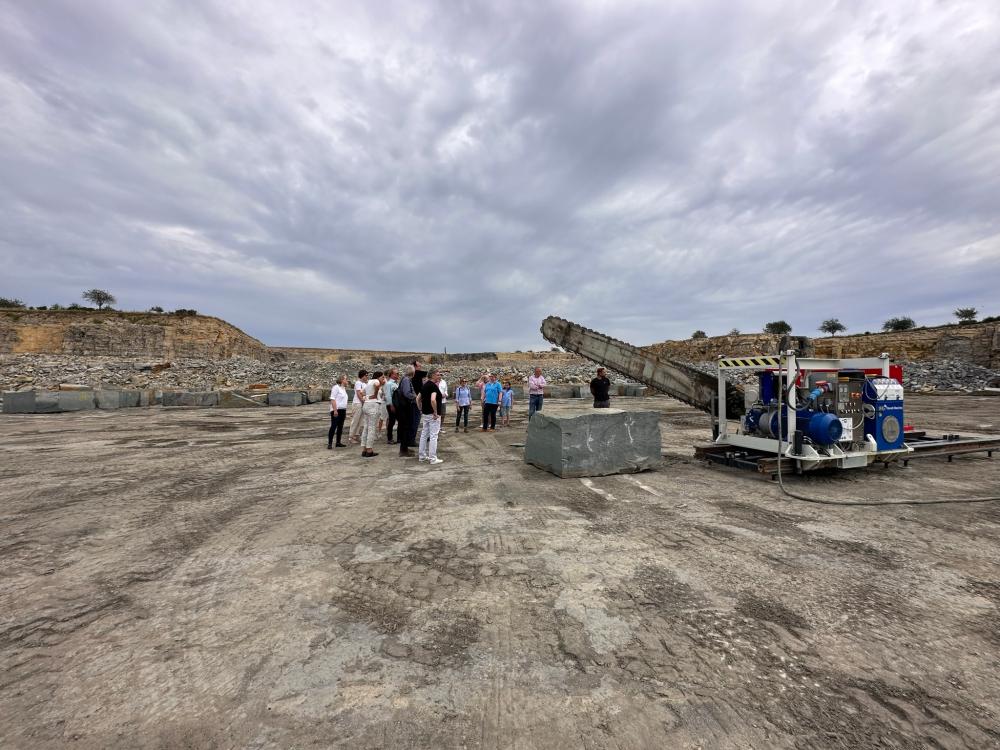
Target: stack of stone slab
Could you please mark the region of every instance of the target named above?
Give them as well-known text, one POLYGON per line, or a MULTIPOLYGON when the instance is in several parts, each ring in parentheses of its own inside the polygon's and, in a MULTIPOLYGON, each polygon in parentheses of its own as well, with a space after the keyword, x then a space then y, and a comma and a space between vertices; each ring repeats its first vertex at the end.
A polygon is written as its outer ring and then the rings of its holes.
POLYGON ((662 461, 659 413, 651 411, 626 411, 618 409, 599 409, 578 414, 564 415, 549 415, 543 412, 536 412, 529 423, 525 447, 525 462, 546 470, 561 477, 585 477, 637 472, 656 468, 662 461))

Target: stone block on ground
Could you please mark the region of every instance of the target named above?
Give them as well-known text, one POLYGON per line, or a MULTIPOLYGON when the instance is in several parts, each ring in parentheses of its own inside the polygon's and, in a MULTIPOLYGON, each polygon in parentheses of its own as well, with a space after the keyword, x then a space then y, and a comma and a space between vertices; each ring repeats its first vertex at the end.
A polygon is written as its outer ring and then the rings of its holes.
POLYGON ((162 405, 166 407, 210 407, 217 406, 219 402, 219 393, 215 391, 195 392, 165 391, 162 398, 162 405))
POLYGON ((147 389, 137 391, 139 400, 138 403, 138 407, 147 407, 155 405, 158 403, 157 395, 155 390, 147 389))
POLYGON ((529 423, 525 447, 525 462, 546 470, 561 477, 585 477, 637 472, 656 468, 661 462, 661 442, 658 413, 650 411, 626 411, 618 409, 601 409, 573 415, 548 415, 542 412, 535 413, 529 423))
POLYGON ((627 384, 625 387, 625 396, 632 397, 640 397, 646 395, 646 386, 637 384, 627 384))
MULTIPOLYGON (((323 389, 308 389, 303 392, 306 403, 317 403, 323 401, 323 389)), ((328 395, 326 400, 329 399, 328 395)))
POLYGON ((36 403, 36 393, 33 389, 24 391, 8 391, 3 393, 3 413, 7 414, 18 413, 35 413, 36 403))
POLYGON ((119 392, 120 406, 122 408, 137 408, 140 404, 140 391, 136 390, 123 390, 119 392))
POLYGON ((98 390, 94 392, 97 408, 107 410, 119 409, 121 406, 121 396, 120 391, 112 390, 98 390))
POLYGON ((302 405, 303 401, 303 394, 298 391, 273 391, 268 394, 268 406, 282 406, 293 407, 302 405))
POLYGON ((60 407, 56 392, 50 391, 36 391, 35 413, 42 414, 58 413, 62 411, 60 407))
POLYGON ((92 390, 91 386, 85 384, 69 383, 62 383, 58 385, 58 390, 69 391, 83 391, 92 390))
POLYGON ((221 408, 264 408, 266 405, 258 401, 231 391, 222 391, 219 395, 219 401, 218 406, 221 408))
POLYGON ((58 391, 53 393, 58 404, 59 411, 74 411, 91 410, 96 407, 95 391, 58 391))

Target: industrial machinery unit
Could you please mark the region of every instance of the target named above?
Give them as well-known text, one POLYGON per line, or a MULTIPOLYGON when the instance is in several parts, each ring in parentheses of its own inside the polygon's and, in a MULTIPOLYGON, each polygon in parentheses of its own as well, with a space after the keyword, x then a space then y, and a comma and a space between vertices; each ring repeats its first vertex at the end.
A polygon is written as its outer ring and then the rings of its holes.
MULTIPOLYGON (((706 457, 742 465, 770 466, 775 460, 791 462, 793 469, 807 471, 822 467, 851 469, 907 457, 914 449, 904 441, 904 407, 901 370, 884 354, 877 358, 823 359, 800 356, 790 349, 776 356, 720 357, 717 377, 689 365, 660 356, 560 318, 550 317, 542 322, 541 333, 549 341, 713 415, 713 450, 703 452, 706 457), (742 391, 725 375, 741 371, 756 371, 755 381, 742 391)), ((974 447, 967 441, 947 447, 949 451, 970 450, 980 444, 992 451, 994 442, 978 439, 974 447)), ((927 441, 927 447, 943 450, 939 441, 927 441)))
POLYGON ((888 462, 913 451, 904 441, 904 406, 902 385, 890 375, 889 354, 875 358, 827 359, 800 357, 790 350, 776 356, 723 357, 718 360, 718 411, 714 416, 716 445, 738 447, 795 460, 798 470, 807 471, 822 467, 849 468, 865 467, 876 461, 888 462), (756 371, 756 382, 745 387, 743 415, 734 431, 727 415, 727 372, 756 371))

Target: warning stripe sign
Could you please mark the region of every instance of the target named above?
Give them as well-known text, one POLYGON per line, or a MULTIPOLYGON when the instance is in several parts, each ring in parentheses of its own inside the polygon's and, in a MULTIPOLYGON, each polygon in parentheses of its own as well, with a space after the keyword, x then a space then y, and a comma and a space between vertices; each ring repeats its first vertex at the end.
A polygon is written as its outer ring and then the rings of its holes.
POLYGON ((777 367, 780 362, 780 357, 765 356, 762 357, 726 358, 718 361, 718 365, 720 369, 743 367, 777 367))

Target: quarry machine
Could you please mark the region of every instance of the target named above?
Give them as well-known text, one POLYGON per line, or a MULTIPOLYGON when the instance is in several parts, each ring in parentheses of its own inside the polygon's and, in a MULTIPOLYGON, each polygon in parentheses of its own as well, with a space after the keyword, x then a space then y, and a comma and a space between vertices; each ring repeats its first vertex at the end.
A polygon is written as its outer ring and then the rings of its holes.
POLYGON ((913 449, 904 442, 903 391, 900 374, 890 363, 888 353, 874 358, 829 359, 801 356, 802 351, 783 347, 778 355, 718 358, 718 375, 707 374, 684 363, 654 355, 603 334, 553 316, 542 322, 541 333, 548 341, 713 415, 713 447, 728 455, 784 457, 800 472, 825 467, 846 469, 864 467, 875 462, 887 462, 908 455, 913 449), (742 390, 726 379, 727 373, 754 371, 757 379, 742 390))

